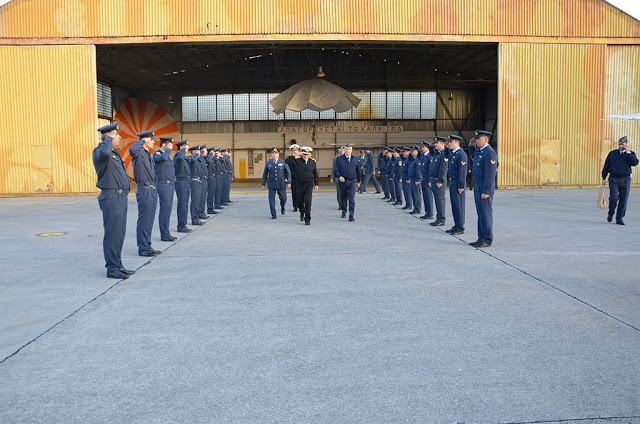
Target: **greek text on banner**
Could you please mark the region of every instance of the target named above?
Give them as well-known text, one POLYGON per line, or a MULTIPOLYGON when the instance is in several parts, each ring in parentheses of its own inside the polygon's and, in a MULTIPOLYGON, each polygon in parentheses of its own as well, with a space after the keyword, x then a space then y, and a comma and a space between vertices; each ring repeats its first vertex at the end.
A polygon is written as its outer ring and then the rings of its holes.
MULTIPOLYGON (((334 126, 316 126, 316 133, 355 133, 359 132, 364 133, 399 133, 403 132, 403 126, 371 126, 349 125, 334 126)), ((304 127, 278 127, 278 133, 313 133, 313 126, 306 126, 304 127)))

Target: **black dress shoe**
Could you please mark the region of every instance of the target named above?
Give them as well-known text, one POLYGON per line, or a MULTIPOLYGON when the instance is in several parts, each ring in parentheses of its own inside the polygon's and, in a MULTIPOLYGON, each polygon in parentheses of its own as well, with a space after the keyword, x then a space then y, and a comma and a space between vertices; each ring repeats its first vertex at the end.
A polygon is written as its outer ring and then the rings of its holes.
POLYGON ((422 216, 419 218, 424 220, 428 219, 433 219, 433 216, 431 215, 426 215, 426 214, 422 216))
POLYGON ((296 208, 295 206, 293 209, 293 212, 297 212, 298 210, 297 206, 296 208))
POLYGON ((167 238, 161 238, 161 241, 173 242, 173 241, 177 240, 177 238, 172 236, 171 236, 167 238))
POLYGON ((135 274, 136 271, 132 270, 129 270, 125 268, 120 268, 119 271, 124 274, 131 275, 135 274))
POLYGON ((464 230, 456 230, 448 234, 455 236, 455 235, 459 235, 464 234, 464 230))
POLYGON ((457 229, 454 227, 445 231, 447 233, 451 233, 456 231, 457 229))
POLYGON ((415 215, 420 213, 420 211, 411 211, 409 214, 415 215))
POLYGON ((306 220, 305 225, 310 225, 310 223, 311 222, 307 221, 306 220))
POLYGON ((617 221, 616 224, 619 225, 625 225, 625 223, 621 220, 619 221, 617 221))
POLYGON ((431 223, 430 224, 430 225, 436 227, 440 226, 444 226, 444 222, 440 221, 435 221, 431 223))
POLYGON ((491 244, 486 243, 482 242, 484 243, 479 243, 474 246, 474 247, 479 248, 484 248, 491 247, 491 244))
POLYGON ((150 250, 153 254, 158 255, 162 253, 163 252, 158 250, 152 249, 150 250))
POLYGON ((207 213, 209 214, 218 213, 213 211, 213 210, 207 210, 207 213))
POLYGON ((349 221, 351 222, 355 221, 355 218, 353 216, 349 216, 349 221))
POLYGON ((111 272, 107 272, 107 276, 108 278, 121 279, 128 279, 129 277, 129 275, 124 273, 120 271, 115 271, 111 272))
POLYGON ((346 218, 346 212, 342 212, 341 217, 342 218, 346 218))
POLYGON ((285 206, 281 207, 281 215, 285 215, 285 207, 283 207, 285 206))
POLYGON ((386 202, 390 203, 395 203, 396 201, 396 199, 391 198, 391 199, 386 202))
POLYGON ((142 252, 138 252, 139 256, 148 257, 153 257, 156 255, 151 251, 144 251, 142 252))
POLYGON ((203 223, 199 221, 196 222, 192 221, 192 225, 196 225, 199 226, 203 225, 203 223))
POLYGON ((219 213, 220 212, 213 210, 215 211, 209 212, 208 211, 209 214, 214 215, 219 213))
POLYGON ((271 218, 272 220, 277 219, 277 216, 276 215, 272 215, 271 218))
POLYGON ((379 194, 382 192, 380 191, 376 191, 375 194, 379 194))
POLYGON ((411 208, 410 206, 406 206, 401 209, 403 210, 407 210, 411 208))
POLYGON ((177 232, 182 233, 189 233, 193 231, 194 230, 186 228, 184 229, 178 229, 177 232))
POLYGON ((607 222, 612 222, 612 216, 608 216, 607 218, 607 222))
POLYGON ((304 216, 302 213, 300 216, 300 221, 304 221, 304 216))
POLYGON ((208 219, 211 217, 207 215, 203 215, 205 216, 200 216, 199 219, 208 219))
POLYGON ((402 202, 397 201, 393 204, 396 205, 402 205, 402 202))
POLYGON ((474 242, 467 243, 470 245, 474 247, 475 247, 480 244, 482 244, 478 241, 474 241, 474 242))

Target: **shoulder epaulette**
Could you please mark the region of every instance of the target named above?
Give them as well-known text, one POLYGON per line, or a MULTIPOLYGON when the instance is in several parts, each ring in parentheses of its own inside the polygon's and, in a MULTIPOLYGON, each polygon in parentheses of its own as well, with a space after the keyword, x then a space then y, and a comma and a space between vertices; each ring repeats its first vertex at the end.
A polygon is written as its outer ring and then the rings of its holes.
POLYGON ((309 158, 315 162, 316 162, 318 161, 314 158, 309 158))

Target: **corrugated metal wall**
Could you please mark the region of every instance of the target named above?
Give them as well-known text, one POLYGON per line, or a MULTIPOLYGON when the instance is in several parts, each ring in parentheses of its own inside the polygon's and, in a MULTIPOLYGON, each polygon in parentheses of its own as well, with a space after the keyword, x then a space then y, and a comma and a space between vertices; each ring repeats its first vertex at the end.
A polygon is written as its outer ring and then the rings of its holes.
POLYGON ((640 37, 640 27, 637 21, 602 0, 330 0, 185 0, 177 1, 155 0, 14 0, 0 8, 0 37, 61 37, 65 38, 131 36, 269 34, 400 34, 557 37, 640 37))
POLYGON ((95 173, 91 158, 91 153, 96 144, 96 128, 97 116, 95 46, 70 46, 0 47, 0 62, 3 68, 0 74, 0 103, 3 107, 0 116, 1 137, 0 148, 3 152, 3 159, 0 163, 0 194, 27 193, 62 193, 95 191, 95 173))
POLYGON ((550 185, 574 186, 599 184, 598 172, 601 166, 602 137, 604 124, 604 97, 606 77, 606 45, 532 44, 502 43, 499 49, 499 153, 500 159, 499 184, 503 186, 527 186, 550 185))
MULTIPOLYGON (((636 113, 640 112, 640 46, 608 46, 607 51, 608 66, 606 84, 606 99, 605 104, 606 116, 636 113)), ((609 150, 617 148, 617 140, 624 135, 629 136, 629 147, 640 155, 640 121, 634 121, 615 119, 605 119, 605 125, 604 142, 602 148, 602 162, 609 150)), ((640 169, 636 168, 633 177, 633 183, 640 184, 640 169)))

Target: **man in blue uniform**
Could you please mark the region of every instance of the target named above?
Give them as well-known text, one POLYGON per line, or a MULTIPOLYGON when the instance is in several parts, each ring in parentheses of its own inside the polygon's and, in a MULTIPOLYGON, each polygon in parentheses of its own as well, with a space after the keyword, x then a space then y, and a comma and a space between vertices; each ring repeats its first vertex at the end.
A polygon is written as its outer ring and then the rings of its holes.
POLYGON ((498 163, 497 154, 489 144, 489 138, 493 133, 481 130, 476 130, 477 139, 474 154, 472 174, 474 182, 474 197, 478 219, 478 227, 477 225, 478 238, 476 241, 469 244, 477 248, 485 248, 491 246, 493 239, 493 218, 492 201, 495 190, 496 174, 498 163))
POLYGON ((289 148, 292 154, 285 159, 285 162, 289 167, 292 172, 291 187, 291 191, 293 207, 293 212, 298 211, 298 205, 299 201, 297 191, 298 186, 295 181, 295 177, 294 166, 296 158, 300 157, 300 146, 297 144, 295 139, 291 139, 291 144, 289 148))
POLYGON ((218 213, 215 209, 215 195, 217 187, 217 170, 215 154, 215 147, 207 147, 207 156, 206 154, 205 159, 207 170, 207 203, 206 201, 207 214, 213 215, 218 213))
POLYGON ((395 146, 393 156, 394 156, 393 167, 392 169, 395 187, 396 201, 393 205, 402 205, 404 199, 403 196, 404 189, 402 180, 403 158, 401 154, 402 150, 398 147, 395 146))
POLYGON ((140 138, 129 149, 129 153, 132 159, 134 175, 134 178, 138 186, 136 193, 136 198, 138 205, 138 217, 136 229, 138 253, 141 256, 151 257, 160 254, 161 252, 152 248, 151 243, 151 236, 158 199, 157 190, 156 192, 157 179, 153 163, 151 150, 154 144, 154 132, 151 130, 136 134, 140 138))
POLYGON ((175 188, 177 198, 177 218, 178 220, 177 231, 181 233, 189 233, 193 230, 187 228, 187 219, 189 211, 190 182, 191 178, 191 173, 188 160, 186 158, 186 152, 189 147, 188 140, 182 140, 175 145, 180 150, 174 155, 173 162, 176 177, 175 188))
POLYGON ((334 171, 334 176, 339 182, 340 190, 341 208, 342 212, 341 217, 345 219, 347 211, 347 203, 348 201, 349 221, 354 221, 355 203, 355 192, 360 186, 362 177, 360 165, 358 160, 352 156, 353 146, 349 143, 345 145, 345 154, 336 159, 334 171))
POLYGON ((436 136, 435 145, 435 154, 432 155, 429 166, 429 186, 432 190, 434 201, 436 208, 436 220, 429 224, 433 226, 443 226, 445 222, 445 218, 446 198, 445 200, 446 188, 447 166, 448 159, 445 155, 445 141, 449 141, 447 137, 436 136))
POLYGON ((262 190, 264 190, 267 180, 269 191, 268 197, 271 215, 271 219, 277 219, 275 203, 275 196, 277 192, 280 202, 281 210, 281 214, 285 215, 285 207, 287 199, 286 189, 291 186, 290 182, 291 178, 291 172, 289 167, 283 160, 279 159, 280 150, 275 146, 271 151, 271 155, 272 159, 266 162, 262 178, 262 190))
POLYGON ((190 212, 192 223, 192 225, 203 225, 202 221, 199 220, 201 215, 199 209, 201 204, 202 186, 201 172, 199 159, 200 157, 200 146, 196 145, 189 148, 191 154, 188 159, 190 170, 191 181, 190 183, 191 197, 190 212))
POLYGON ((418 156, 419 152, 419 146, 413 144, 413 148, 411 152, 412 158, 409 168, 408 176, 409 176, 413 205, 413 210, 409 213, 414 215, 421 213, 422 200, 421 191, 422 176, 421 172, 422 164, 418 156))
POLYGON ((379 154, 378 161, 378 167, 381 179, 382 190, 384 194, 382 200, 386 200, 390 199, 390 194, 388 185, 388 181, 386 177, 386 169, 388 162, 387 153, 389 149, 385 146, 379 154))
POLYGON ((364 150, 364 156, 363 163, 364 161, 363 174, 363 181, 359 188, 360 193, 366 190, 369 180, 373 180, 374 187, 376 190, 376 194, 380 194, 380 186, 375 176, 375 164, 371 146, 366 146, 364 150))
POLYGON ((226 149, 221 149, 222 156, 221 160, 223 164, 224 174, 223 183, 223 187, 221 205, 226 206, 233 202, 230 199, 230 191, 233 178, 233 166, 232 162, 231 153, 226 149))
POLYGON ((466 153, 460 147, 460 141, 462 141, 462 137, 455 135, 449 135, 449 149, 448 174, 450 181, 449 187, 451 206, 454 222, 454 226, 446 232, 452 235, 459 235, 464 233, 465 227, 465 194, 468 160, 466 153))
POLYGON ((334 157, 332 165, 332 169, 330 177, 330 182, 335 184, 338 207, 339 211, 341 208, 340 194, 339 183, 335 177, 334 178, 335 163, 338 157, 343 155, 345 150, 344 146, 339 146, 338 149, 338 154, 334 157))
POLYGON ((402 188, 405 200, 405 206, 401 209, 406 210, 413 208, 413 202, 411 189, 410 182, 408 175, 412 157, 410 156, 411 147, 405 146, 403 150, 403 156, 401 172, 401 178, 402 188))
POLYGON ((297 185, 296 191, 298 195, 298 208, 300 212, 300 220, 305 222, 306 225, 310 225, 311 217, 310 215, 313 191, 318 191, 319 178, 315 159, 311 158, 312 148, 304 146, 300 148, 301 156, 295 159, 293 163, 293 169, 291 169, 292 174, 295 175, 294 179, 297 185))
POLYGON ((222 205, 222 192, 224 183, 224 179, 226 176, 224 173, 224 166, 222 162, 221 155, 221 149, 215 147, 213 158, 213 163, 216 175, 216 180, 214 198, 214 210, 220 210, 224 208, 222 205))
POLYGON ((395 190, 395 184, 393 178, 393 164, 394 160, 393 155, 393 149, 388 147, 385 150, 385 160, 384 158, 385 167, 384 165, 385 170, 382 177, 387 183, 386 187, 387 187, 388 198, 387 203, 395 203, 396 199, 395 190))
POLYGON ((136 272, 123 267, 121 254, 125 236, 128 205, 128 194, 130 190, 130 181, 120 155, 119 149, 121 137, 118 128, 118 122, 98 128, 102 136, 102 140, 93 151, 92 157, 97 176, 96 186, 101 190, 98 200, 99 206, 102 212, 104 233, 103 240, 103 251, 108 278, 125 279, 136 272))
POLYGON ((209 172, 207 166, 207 159, 208 151, 206 145, 200 145, 200 155, 198 159, 199 173, 202 184, 199 186, 201 187, 200 204, 198 209, 199 211, 199 219, 207 219, 211 217, 205 214, 206 209, 208 192, 209 192, 208 178, 209 172))
POLYGON ((603 185, 606 184, 607 175, 609 175, 608 179, 610 188, 609 207, 607 221, 611 223, 614 213, 616 213, 616 224, 621 225, 625 225, 623 219, 626 212, 626 207, 630 189, 632 172, 631 167, 637 166, 639 161, 635 153, 629 149, 627 136, 622 136, 618 142, 618 149, 609 152, 602 170, 603 185))
POLYGON ((160 137, 160 147, 153 156, 154 168, 157 178, 157 186, 156 186, 159 202, 158 222, 162 241, 174 241, 178 239, 172 236, 169 229, 171 212, 172 212, 173 199, 175 184, 175 173, 172 160, 170 156, 173 145, 173 137, 160 137))
POLYGON ((422 177, 421 192, 425 210, 425 214, 419 218, 424 220, 433 218, 433 197, 431 189, 428 184, 429 182, 429 168, 431 156, 430 151, 430 142, 427 140, 423 140, 420 153, 421 168, 420 170, 422 177))

